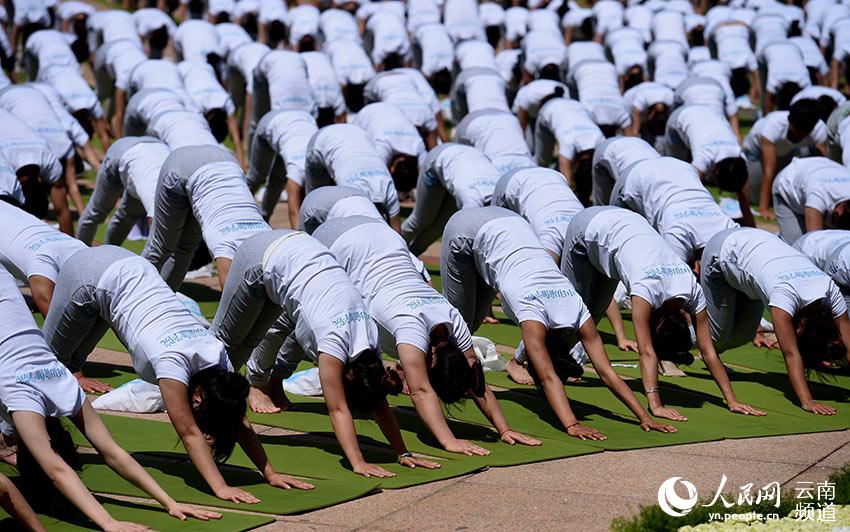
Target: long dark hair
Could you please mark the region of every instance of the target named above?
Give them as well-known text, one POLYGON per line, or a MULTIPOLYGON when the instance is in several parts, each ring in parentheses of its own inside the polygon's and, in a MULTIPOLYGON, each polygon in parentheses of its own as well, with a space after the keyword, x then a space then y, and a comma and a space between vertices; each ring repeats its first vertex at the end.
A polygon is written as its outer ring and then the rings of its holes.
POLYGON ((805 368, 809 370, 816 370, 823 369, 823 362, 838 360, 846 356, 846 348, 840 340, 839 331, 829 308, 823 305, 823 300, 819 300, 804 307, 793 317, 792 322, 796 331, 798 350, 805 368))
POLYGON ((689 323, 680 309, 668 309, 663 306, 652 311, 650 315, 650 324, 651 340, 655 351, 659 359, 679 363, 690 364, 695 359, 689 351, 693 346, 689 323))
POLYGON ((243 422, 247 406, 247 399, 250 387, 246 377, 216 366, 199 371, 190 377, 188 388, 188 398, 195 421, 210 445, 213 457, 216 462, 223 462, 229 458, 235 446, 240 426, 243 422), (193 398, 196 393, 200 394, 200 401, 198 405, 193 404, 193 398))
POLYGON ((451 404, 464 400, 470 392, 477 397, 483 397, 486 391, 483 370, 480 361, 476 360, 474 364, 470 366, 467 357, 454 341, 448 338, 441 338, 434 343, 426 354, 426 364, 429 380, 433 389, 443 403, 451 404))
POLYGON ((356 414, 364 414, 372 411, 383 402, 388 394, 397 395, 402 391, 403 385, 397 372, 386 370, 376 350, 370 350, 362 353, 353 360, 346 364, 344 370, 343 385, 346 398, 350 410, 356 414))
MULTIPOLYGON (((565 329, 550 329, 546 331, 545 344, 556 374, 562 382, 566 382, 569 378, 578 378, 582 376, 584 369, 573 357, 570 353, 572 331, 565 329)), ((543 391, 543 384, 536 369, 529 359, 527 368, 538 390, 543 391)))

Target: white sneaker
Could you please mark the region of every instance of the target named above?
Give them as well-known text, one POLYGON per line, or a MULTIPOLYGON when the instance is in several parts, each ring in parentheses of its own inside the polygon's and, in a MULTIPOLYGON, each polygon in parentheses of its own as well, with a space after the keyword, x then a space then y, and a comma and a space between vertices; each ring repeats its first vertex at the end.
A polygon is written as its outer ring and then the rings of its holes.
POLYGON ((210 277, 214 276, 214 272, 212 264, 208 264, 204 266, 195 270, 191 271, 186 274, 185 279, 193 279, 205 277, 210 277))

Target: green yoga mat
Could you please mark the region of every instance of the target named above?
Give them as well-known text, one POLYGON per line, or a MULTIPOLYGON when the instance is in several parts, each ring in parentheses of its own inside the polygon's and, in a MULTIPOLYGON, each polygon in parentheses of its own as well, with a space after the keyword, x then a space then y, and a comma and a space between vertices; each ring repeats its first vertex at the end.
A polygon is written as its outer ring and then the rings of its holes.
MULTIPOLYGON (((294 444, 286 446, 285 460, 278 456, 269 456, 277 471, 305 478, 317 487, 312 491, 282 490, 267 485, 240 450, 235 452, 231 462, 222 468, 223 475, 229 484, 245 489, 261 499, 260 503, 250 506, 251 511, 278 514, 294 514, 334 505, 363 496, 378 487, 378 482, 346 471, 335 464, 318 448, 304 442, 299 446, 294 444)), ((229 508, 249 508, 245 505, 220 500, 210 493, 206 484, 190 463, 176 434, 169 423, 156 421, 107 415, 101 416, 118 443, 129 452, 135 453, 135 457, 172 496, 183 502, 229 508)), ((122 495, 143 496, 141 492, 101 463, 99 456, 83 454, 83 459, 86 464, 80 476, 92 491, 122 495)), ((82 435, 72 429, 72 435, 77 445, 89 445, 82 435)))
MULTIPOLYGON (((208 521, 190 520, 182 522, 168 515, 161 507, 99 497, 100 501, 113 518, 143 524, 161 532, 184 531, 189 527, 194 531, 207 532, 234 532, 250 530, 274 521, 273 517, 222 512, 222 519, 208 521)), ((64 512, 60 519, 55 516, 39 514, 39 518, 48 530, 71 531, 98 530, 98 527, 79 512, 69 514, 64 512)), ((17 530, 17 524, 9 514, 0 509, 0 530, 17 530)), ((16 470, 7 464, 1 464, 0 472, 15 481, 18 475, 16 470)))

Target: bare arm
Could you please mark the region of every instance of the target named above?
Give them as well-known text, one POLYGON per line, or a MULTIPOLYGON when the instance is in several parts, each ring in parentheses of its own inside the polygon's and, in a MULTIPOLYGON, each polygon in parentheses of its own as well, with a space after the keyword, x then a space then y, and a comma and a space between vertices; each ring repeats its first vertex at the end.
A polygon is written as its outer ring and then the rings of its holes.
POLYGON ((639 136, 642 122, 642 114, 640 110, 636 108, 632 108, 631 113, 631 122, 630 126, 626 130, 626 135, 631 136, 639 136))
POLYGON ((347 459, 356 473, 369 477, 391 477, 396 475, 380 467, 366 462, 359 447, 356 433, 353 418, 346 401, 342 380, 344 367, 341 361, 324 353, 319 354, 319 374, 324 396, 332 426, 337 439, 347 459))
POLYGON ((299 224, 300 209, 303 199, 303 187, 291 179, 286 182, 285 188, 287 195, 287 208, 290 225, 292 229, 297 229, 299 224))
POLYGON ((61 493, 84 514, 102 529, 106 530, 114 527, 117 522, 94 497, 86 487, 72 468, 57 454, 51 448, 44 418, 37 413, 24 411, 16 411, 11 414, 20 438, 29 449, 35 460, 61 493))
POLYGON ((824 228, 824 213, 816 209, 809 207, 805 207, 805 222, 806 232, 810 232, 820 230, 824 228))
POLYGON ((606 310, 606 316, 611 324, 615 334, 619 349, 623 351, 637 351, 637 343, 629 339, 626 335, 623 319, 619 308, 616 301, 612 299, 611 303, 606 310))
POLYGON ((123 124, 127 100, 127 96, 126 92, 120 89, 115 89, 115 113, 113 117, 113 133, 116 138, 121 138, 123 135, 123 124))
POLYGON ((759 200, 759 209, 761 216, 767 219, 773 219, 774 215, 770 207, 772 198, 772 188, 776 170, 777 160, 775 144, 763 138, 760 141, 761 147, 763 170, 763 179, 761 184, 759 200))
POLYGON ((791 315, 786 311, 770 306, 771 315, 775 333, 783 355, 791 384, 804 410, 823 415, 834 415, 837 410, 814 401, 806 380, 804 365, 798 349, 796 334, 791 315))
POLYGON ((16 520, 23 528, 32 532, 46 532, 46 529, 36 515, 32 508, 14 484, 6 477, 0 474, 0 507, 16 520))
POLYGON ((563 383, 555 370, 545 344, 546 327, 540 322, 526 320, 521 323, 520 327, 528 358, 540 379, 545 397, 568 434, 583 439, 603 440, 605 436, 599 431, 581 425, 571 408, 565 392, 563 383))
POLYGON ((259 439, 247 417, 244 417, 239 428, 238 441, 240 446, 252 462, 263 475, 266 481, 272 486, 284 489, 296 488, 309 490, 314 488, 313 485, 279 473, 274 469, 265 452, 259 439))
POLYGON ((664 407, 660 394, 658 375, 658 359, 652 343, 649 320, 652 309, 650 303, 642 298, 632 296, 632 314, 639 355, 639 362, 643 385, 648 399, 650 412, 655 416, 678 421, 687 421, 686 417, 678 413, 675 409, 664 407))
POLYGON ((404 375, 410 394, 411 399, 419 416, 443 448, 450 452, 456 452, 468 455, 486 455, 490 452, 468 441, 455 438, 446 420, 437 395, 431 386, 425 363, 425 353, 410 344, 403 343, 398 345, 399 358, 404 369, 404 375))
POLYGON ((238 162, 245 171, 248 167, 239 129, 235 115, 231 114, 227 118, 227 124, 229 135, 233 141, 234 147, 238 162))
POLYGON ((212 456, 204 435, 195 421, 189 404, 187 386, 181 382, 173 379, 160 379, 159 385, 169 418, 183 444, 193 464, 217 497, 234 502, 242 502, 252 504, 259 502, 258 498, 240 489, 229 487, 221 474, 212 456))
POLYGON ((28 283, 30 287, 35 304, 42 316, 46 317, 48 312, 55 286, 54 282, 46 277, 39 275, 33 275, 28 278, 28 283))
POLYGON ((709 327, 707 312, 704 310, 695 315, 695 326, 698 345, 703 361, 720 389, 729 409, 733 412, 748 415, 762 416, 766 413, 739 402, 736 397, 727 373, 714 348, 709 327))
POLYGON ((68 205, 67 189, 64 176, 50 187, 50 192, 51 200, 59 222, 60 231, 71 236, 74 236, 73 222, 70 209, 68 205))

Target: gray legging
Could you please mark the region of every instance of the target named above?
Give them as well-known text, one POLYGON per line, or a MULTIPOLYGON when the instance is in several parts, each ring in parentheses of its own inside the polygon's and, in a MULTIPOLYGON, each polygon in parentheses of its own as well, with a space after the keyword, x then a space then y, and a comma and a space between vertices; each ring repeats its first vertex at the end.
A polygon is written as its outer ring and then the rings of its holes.
POLYGON ((753 300, 743 293, 731 287, 726 280, 718 263, 723 244, 727 237, 739 229, 732 228, 722 231, 709 240, 704 249, 701 267, 700 280, 707 304, 707 310, 712 338, 717 353, 745 344, 753 339, 756 333, 765 308, 761 300, 753 300))
POLYGON ((783 198, 774 192, 773 197, 774 210, 779 228, 779 237, 789 245, 793 245, 806 231, 804 216, 794 212, 783 198))
POLYGON ((43 327, 43 332, 45 340, 58 359, 73 372, 80 371, 87 357, 110 328, 109 324, 103 316, 107 309, 102 306, 110 303, 97 295, 97 285, 104 272, 116 261, 134 257, 139 260, 144 260, 128 250, 116 246, 104 245, 98 247, 82 249, 66 260, 57 279, 49 311, 43 327))
POLYGON ((442 151, 454 145, 448 142, 430 151, 423 162, 422 171, 418 178, 416 192, 416 201, 412 214, 402 223, 401 233, 410 250, 415 256, 424 252, 428 246, 439 239, 448 221, 454 213, 458 211, 455 199, 448 192, 438 176, 434 165, 442 151))
POLYGON ((618 136, 605 140, 596 147, 593 158, 592 165, 592 198, 593 204, 597 206, 608 205, 610 202, 611 195, 616 182, 616 178, 614 173, 611 168, 610 161, 604 158, 605 153, 609 144, 618 140, 618 136))
POLYGON ((237 370, 247 363, 248 369, 247 375, 250 383, 255 386, 264 386, 275 374, 290 373, 304 355, 294 338, 286 344, 282 352, 291 354, 276 366, 275 362, 287 337, 294 331, 294 325, 285 314, 282 307, 272 302, 268 296, 264 282, 263 257, 269 246, 279 239, 295 232, 288 229, 265 231, 254 235, 243 242, 236 252, 210 332, 223 342, 232 364, 237 370))
POLYGON ((276 151, 268 136, 269 123, 275 118, 278 112, 268 112, 260 121, 254 133, 250 149, 250 166, 247 176, 248 187, 254 192, 264 184, 266 188, 261 205, 261 212, 264 219, 269 220, 279 200, 287 181, 286 164, 281 154, 276 151))
POLYGON ((561 258, 561 271, 573 285, 587 306, 593 320, 597 323, 604 317, 606 310, 610 304, 620 280, 611 278, 596 268, 589 260, 585 235, 587 228, 595 216, 603 211, 616 208, 607 206, 595 206, 582 210, 571 219, 566 232, 564 251, 561 258))
POLYGON ((128 193, 119 172, 119 163, 122 156, 131 148, 141 143, 161 141, 152 137, 124 137, 113 143, 107 151, 96 178, 95 189, 78 222, 76 237, 87 245, 91 245, 99 225, 103 223, 109 215, 119 197, 123 198, 109 224, 104 243, 119 245, 125 240, 135 222, 147 213, 141 201, 128 193))
POLYGON ((234 162, 233 157, 226 151, 216 146, 188 146, 173 151, 166 160, 161 169, 157 186, 154 221, 150 234, 142 254, 158 269, 169 287, 175 290, 179 287, 188 270, 195 251, 203 239, 201 227, 193 212, 191 203, 186 187, 189 177, 200 167, 213 162, 234 162))
POLYGON ((444 295, 453 306, 458 309, 471 331, 475 331, 482 323, 490 308, 496 293, 496 288, 489 285, 477 271, 473 249, 473 242, 479 230, 487 223, 495 219, 508 216, 520 216, 512 211, 498 207, 483 207, 459 211, 449 219, 443 235, 440 259, 440 269, 444 295))
POLYGON ((311 234, 323 223, 327 220, 330 211, 339 201, 351 197, 359 196, 368 199, 362 191, 354 187, 342 186, 326 186, 314 190, 306 196, 301 206, 299 214, 299 225, 298 229, 311 234))

